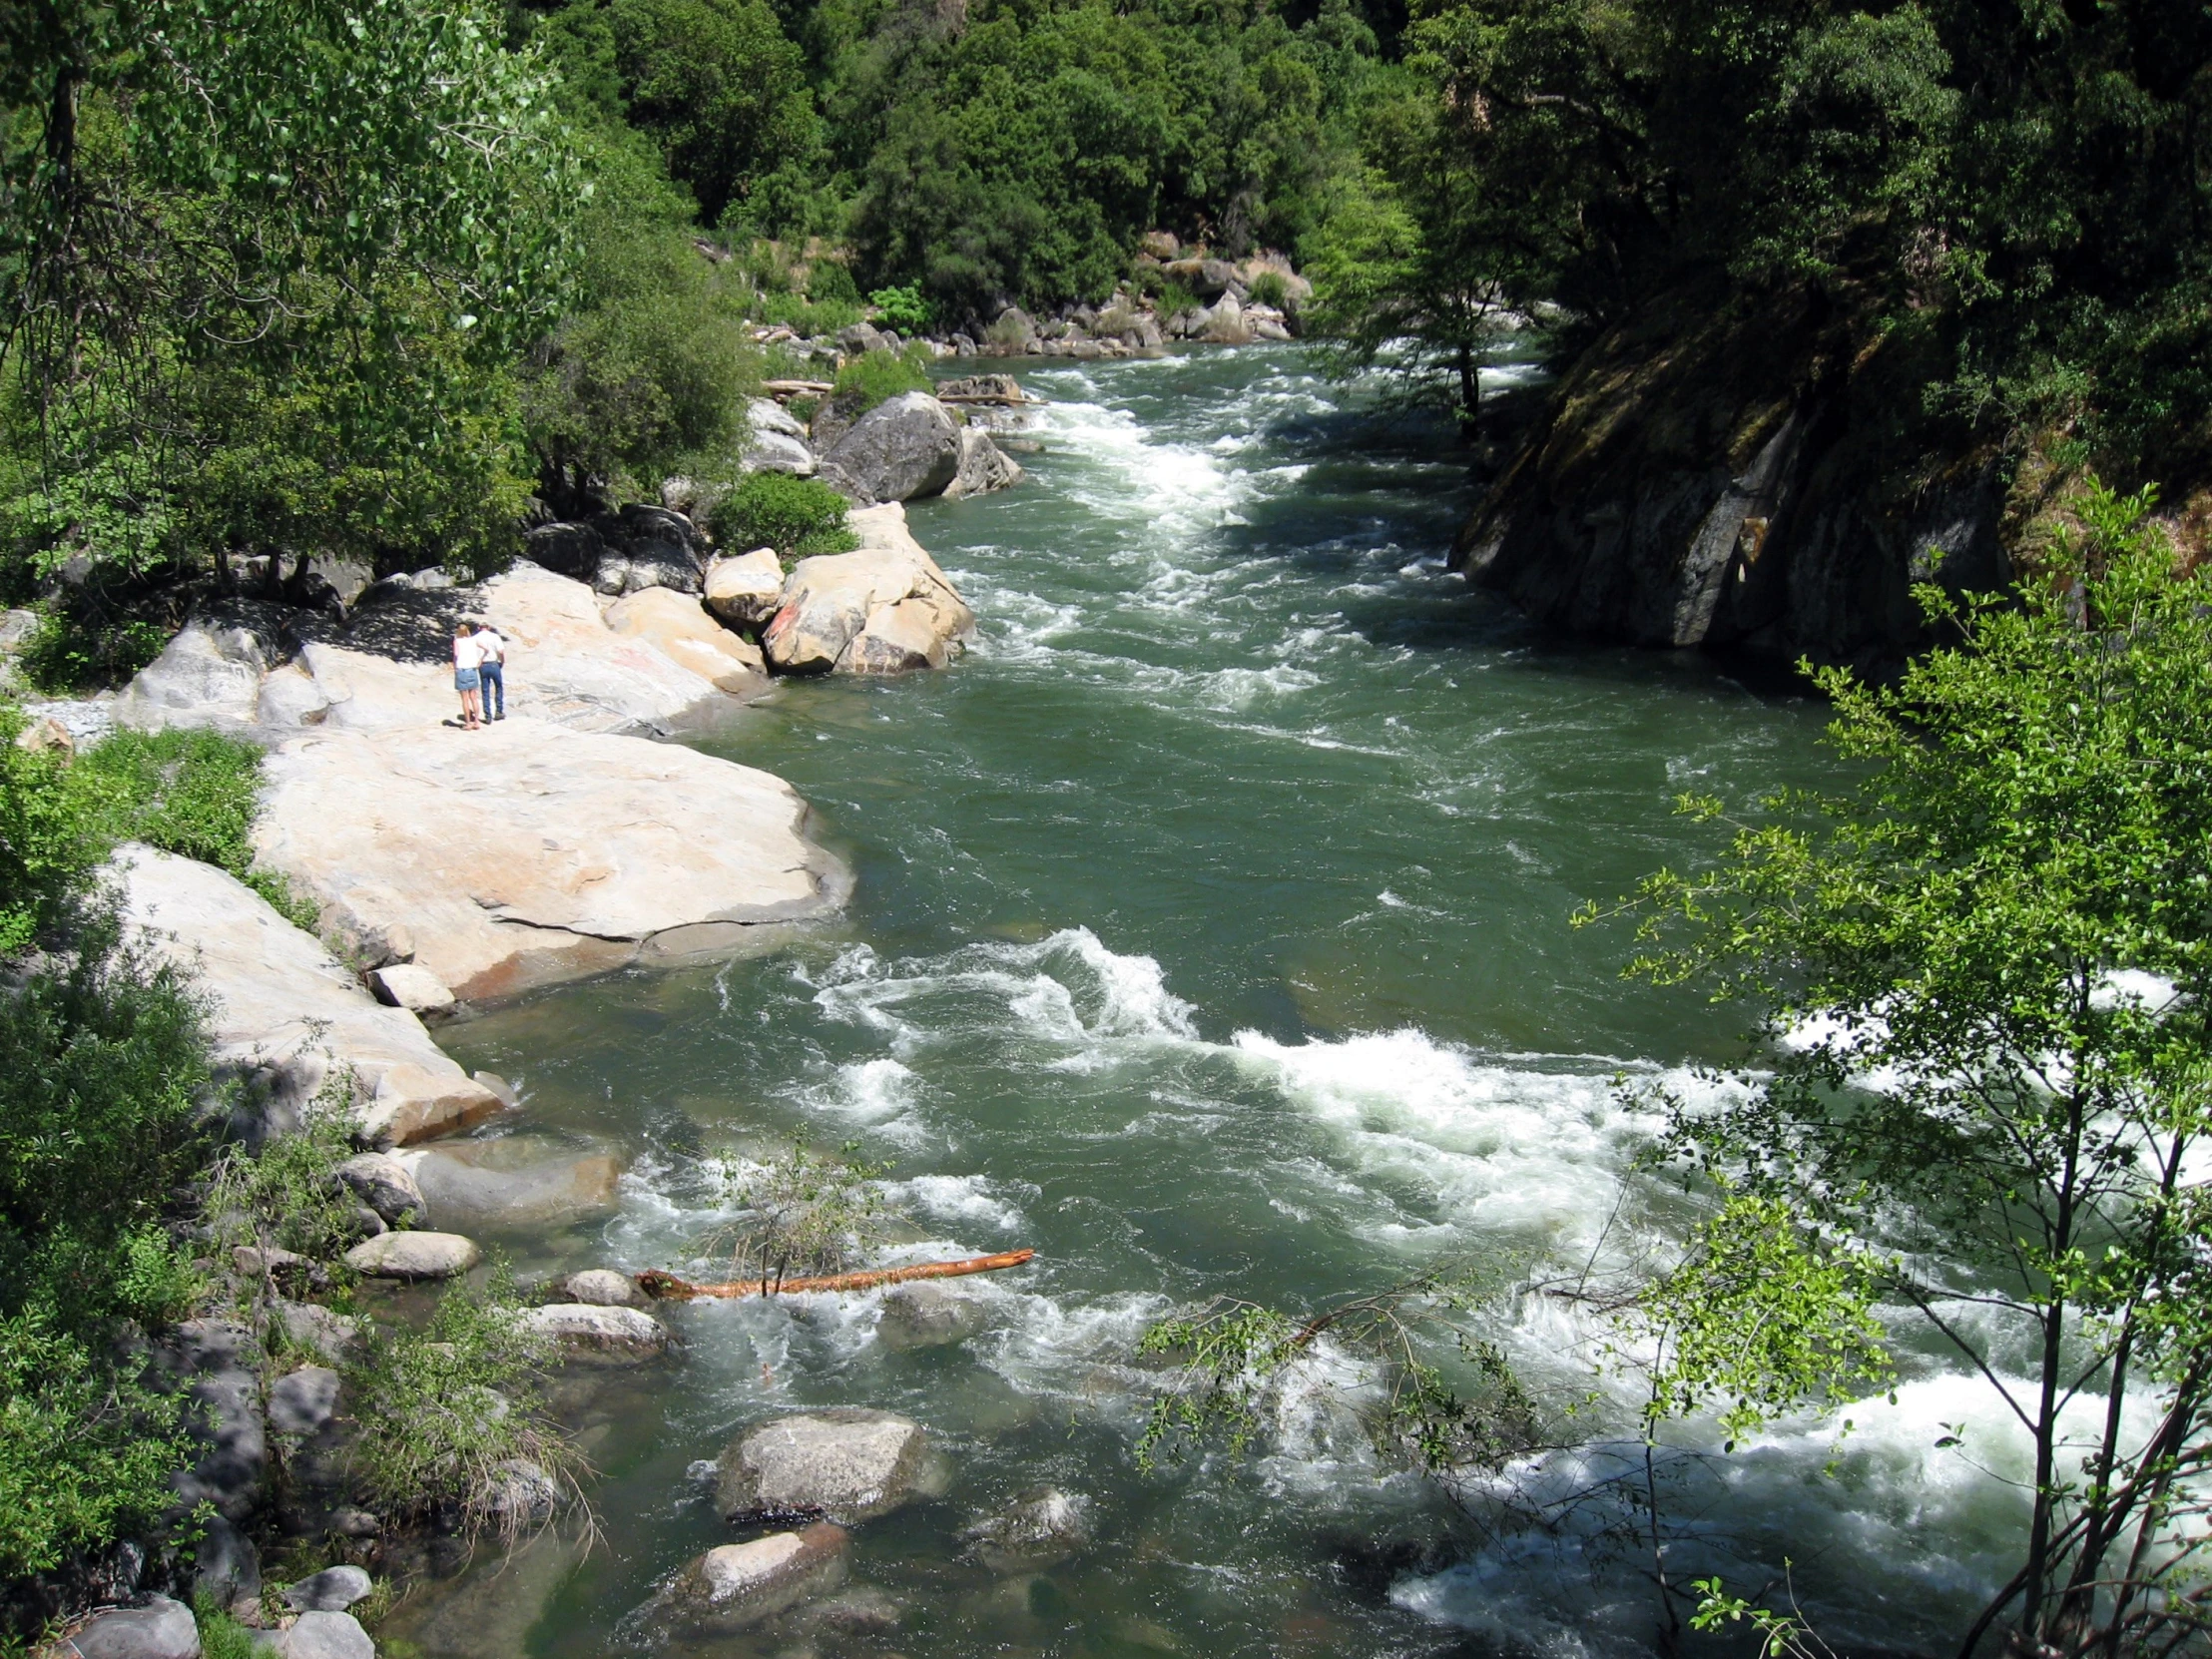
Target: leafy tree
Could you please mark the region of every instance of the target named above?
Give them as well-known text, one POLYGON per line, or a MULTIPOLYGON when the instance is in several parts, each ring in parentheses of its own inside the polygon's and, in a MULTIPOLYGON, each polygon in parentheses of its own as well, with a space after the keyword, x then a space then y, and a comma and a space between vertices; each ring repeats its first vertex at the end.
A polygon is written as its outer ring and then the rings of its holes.
POLYGON ((1718 869, 1651 876, 1634 904, 1648 946, 1634 970, 1663 982, 1697 981, 1749 1007, 1776 1045, 1772 1073, 1745 1078, 1742 1104, 1698 1112, 1672 1101, 1664 1155, 1718 1176, 1733 1198, 1706 1227, 1705 1248, 1657 1300, 1695 1306, 1704 1340, 1674 1355, 1670 1408, 1722 1397, 1738 1430, 1789 1408, 1861 1352, 1876 1307, 1897 1307, 1986 1383, 2033 1447, 2028 1519, 2019 1568, 1964 1637, 1962 1652, 2002 1616, 2027 1640, 2061 1652, 2167 1644, 2203 1630, 2196 1552, 2209 1537, 2198 1479, 2211 1461, 2212 1306, 2204 1279, 2212 1216, 2190 1170, 2212 1125, 2211 799, 2201 759, 2212 744, 2212 609, 2144 518, 2151 499, 2095 487, 2042 579, 2007 599, 1953 600, 1932 585, 1920 598, 1959 639, 1881 688, 1829 669, 1817 678, 1838 705, 1833 740, 1864 781, 1837 797, 1777 797, 1771 820, 1742 827, 1718 869), (1748 1345, 1730 1333, 1773 1329, 1784 1302, 1798 1310, 1787 1344, 1748 1345), (1809 1265, 1790 1276, 1744 1270, 1774 1248, 1809 1265), (2068 1412, 2086 1403, 2096 1426, 2069 1430, 2068 1412), (2027 1354, 2022 1376, 1998 1355, 2004 1344, 2027 1354))

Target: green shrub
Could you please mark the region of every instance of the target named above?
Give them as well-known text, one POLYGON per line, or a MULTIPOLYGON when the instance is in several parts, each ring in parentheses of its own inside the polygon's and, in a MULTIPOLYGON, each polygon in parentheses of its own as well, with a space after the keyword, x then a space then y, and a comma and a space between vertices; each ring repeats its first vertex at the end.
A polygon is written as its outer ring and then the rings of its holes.
POLYGON ((786 563, 794 558, 847 551, 857 545, 857 539, 846 525, 847 501, 819 479, 800 478, 777 472, 765 471, 752 474, 714 507, 711 522, 718 542, 732 550, 771 546, 786 563))
POLYGON ((1247 290, 1254 303, 1282 309, 1288 300, 1288 285, 1282 274, 1272 271, 1263 271, 1254 276, 1247 290))
POLYGON ((908 334, 927 332, 933 324, 934 308, 916 283, 873 290, 869 296, 870 303, 877 311, 883 324, 908 334))
POLYGON ((64 695, 89 687, 122 684, 158 657, 168 642, 169 631, 146 619, 91 618, 74 606, 65 605, 46 611, 19 656, 22 670, 32 686, 51 695, 64 695))
POLYGON ((1199 300, 1194 292, 1179 282, 1165 280, 1159 287, 1155 295, 1156 310, 1163 321, 1199 306, 1199 300))
POLYGON ((761 304, 762 320, 787 325, 802 335, 810 337, 831 333, 862 320, 862 308, 856 301, 828 300, 817 302, 792 294, 765 294, 761 304))
POLYGON ((200 1638, 202 1659, 255 1659, 260 1651, 254 1640, 255 1633, 215 1605, 212 1599, 203 1593, 194 1596, 194 1610, 200 1638))
POLYGON ((131 1525, 151 1519, 173 1500, 168 1478, 183 1458, 186 1443, 178 1427, 183 1397, 157 1395, 119 1378, 82 1341, 53 1329, 42 1314, 0 1318, 0 1583, 53 1568, 76 1550, 97 1546, 131 1525))
POLYGON ((861 295, 847 266, 840 260, 824 258, 815 261, 809 271, 806 286, 807 298, 818 303, 830 302, 857 306, 861 295))
POLYGON ((847 361, 836 373, 830 401, 836 414, 848 422, 889 399, 910 391, 931 389, 932 382, 924 366, 929 359, 914 347, 902 352, 868 351, 847 361))
POLYGON ((570 1492, 582 1463, 556 1426, 544 1417, 536 1376, 555 1359, 549 1345, 519 1325, 520 1304, 504 1265, 496 1265, 481 1291, 458 1281, 448 1287, 422 1331, 370 1327, 346 1381, 357 1419, 368 1426, 352 1447, 352 1471, 371 1503, 391 1517, 448 1517, 470 1532, 491 1526, 514 1530, 519 1517, 502 1512, 497 1501, 509 1461, 533 1461, 570 1492))

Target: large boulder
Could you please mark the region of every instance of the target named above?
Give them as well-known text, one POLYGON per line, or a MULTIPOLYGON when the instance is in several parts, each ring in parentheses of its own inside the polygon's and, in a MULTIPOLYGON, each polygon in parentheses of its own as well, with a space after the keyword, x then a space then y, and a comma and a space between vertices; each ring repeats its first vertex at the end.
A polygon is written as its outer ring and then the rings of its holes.
POLYGON ((927 392, 911 391, 889 399, 868 411, 843 432, 822 458, 825 476, 864 506, 884 502, 898 502, 940 494, 956 477, 960 460, 959 425, 945 405, 927 392))
POLYGON ((614 1210, 622 1166, 614 1157, 595 1153, 581 1155, 542 1136, 523 1134, 484 1140, 462 1140, 404 1155, 430 1214, 439 1225, 491 1231, 536 1230, 601 1216, 614 1210))
POLYGON ((735 1631, 756 1624, 842 1583, 846 1574, 847 1534, 837 1525, 819 1523, 806 1528, 712 1549, 686 1567, 665 1591, 662 1606, 678 1623, 709 1632, 735 1631))
POLYGON ((76 1659, 200 1659, 202 1649, 193 1610, 172 1598, 156 1596, 145 1606, 102 1613, 85 1625, 58 1650, 76 1659))
POLYGON ((773 548, 761 547, 740 555, 720 557, 711 562, 706 575, 704 599, 707 608, 733 626, 748 628, 763 627, 777 612, 786 575, 773 548))
POLYGON ((606 621, 615 634, 645 639, 728 694, 742 696, 762 693, 768 688, 767 668, 758 647, 716 621, 697 598, 663 587, 636 592, 616 602, 607 612, 606 621))
POLYGON ((745 1432, 726 1447, 716 1467, 716 1504, 723 1517, 732 1522, 820 1515, 847 1525, 893 1511, 917 1495, 933 1495, 943 1488, 943 1472, 919 1423, 895 1413, 860 1407, 839 1407, 783 1417, 745 1432))
POLYGON ((279 1632, 259 1632, 254 1639, 256 1651, 273 1655, 279 1659, 375 1659, 375 1644, 352 1614, 340 1611, 311 1611, 301 1614, 288 1628, 279 1632))
POLYGON ((207 727, 242 733, 255 724, 262 680, 272 664, 273 648, 256 630, 242 624, 197 618, 181 629, 155 661, 137 674, 116 701, 115 716, 120 724, 151 731, 173 726, 207 727))
POLYGON ((629 1276, 609 1269, 588 1269, 569 1274, 561 1284, 562 1299, 568 1303, 606 1307, 643 1308, 647 1299, 629 1276))
POLYGON ((1021 467, 998 448, 990 433, 981 427, 971 425, 960 428, 958 461, 954 479, 941 491, 945 498, 953 499, 993 492, 1021 482, 1025 475, 1021 467))
POLYGON ((534 527, 526 532, 524 539, 525 557, 546 569, 563 576, 591 583, 596 580, 600 565, 610 552, 598 530, 585 523, 555 522, 534 527))
POLYGON ((886 673, 943 666, 972 630, 975 619, 936 564, 909 534, 901 507, 893 504, 852 513, 848 520, 863 541, 859 551, 801 560, 786 584, 779 610, 762 637, 769 663, 782 673, 886 673))
POLYGON ((343 1612, 372 1593, 373 1583, 368 1573, 358 1566, 341 1564, 321 1570, 284 1588, 278 1597, 295 1612, 343 1612))
POLYGON ((577 1303, 545 1305, 525 1311, 519 1318, 524 1328, 551 1341, 571 1362, 605 1366, 637 1365, 666 1354, 671 1341, 668 1330, 648 1314, 634 1308, 577 1303))
POLYGON ((979 1333, 987 1322, 987 1310, 979 1297, 955 1287, 929 1281, 895 1287, 884 1296, 877 1328, 877 1340, 893 1351, 955 1345, 979 1333))
POLYGON ((761 938, 757 925, 822 916, 841 901, 847 882, 841 867, 803 836, 806 803, 781 779, 679 746, 641 743, 516 717, 474 733, 442 728, 300 737, 270 756, 265 810, 254 831, 261 863, 282 873, 321 907, 324 926, 371 961, 403 956, 424 965, 466 999, 494 996, 639 960, 725 952, 761 938))
POLYGON ((418 1183, 405 1163, 387 1153, 361 1153, 341 1163, 335 1173, 356 1197, 389 1226, 411 1225, 427 1216, 427 1203, 418 1183))
POLYGON ((258 1550, 243 1530, 220 1514, 210 1515, 192 1552, 191 1592, 196 1599, 203 1597, 220 1610, 235 1615, 260 1609, 262 1582, 258 1550))
POLYGON ((413 1013, 378 1003, 320 943, 278 914, 260 894, 216 867, 132 843, 117 853, 125 921, 145 949, 194 973, 209 1004, 213 1057, 219 1074, 240 1079, 250 1118, 240 1126, 251 1134, 290 1128, 333 1078, 346 1078, 359 1134, 381 1144, 402 1144, 459 1132, 500 1112, 501 1100, 439 1051, 413 1013))

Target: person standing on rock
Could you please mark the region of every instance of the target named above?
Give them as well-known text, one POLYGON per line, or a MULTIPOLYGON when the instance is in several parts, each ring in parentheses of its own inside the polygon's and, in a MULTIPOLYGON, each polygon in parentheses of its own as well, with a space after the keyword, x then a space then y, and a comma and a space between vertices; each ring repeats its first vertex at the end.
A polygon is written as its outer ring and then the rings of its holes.
POLYGON ((454 684, 461 701, 461 726, 468 731, 480 730, 481 651, 474 638, 471 625, 463 620, 456 627, 453 644, 454 684))
POLYGON ((486 722, 504 720, 504 694, 503 673, 506 645, 503 637, 490 625, 478 625, 472 636, 477 645, 479 654, 480 700, 483 718, 486 722))

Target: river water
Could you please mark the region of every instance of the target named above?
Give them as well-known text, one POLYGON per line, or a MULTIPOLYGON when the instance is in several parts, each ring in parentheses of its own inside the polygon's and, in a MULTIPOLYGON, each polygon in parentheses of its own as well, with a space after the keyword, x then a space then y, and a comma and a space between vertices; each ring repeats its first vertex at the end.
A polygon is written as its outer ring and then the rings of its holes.
MULTIPOLYGON (((1291 1384, 1250 1456, 1209 1454, 1141 1473, 1130 1451, 1159 1375, 1132 1356, 1149 1321, 1220 1292, 1301 1311, 1448 1258, 1623 1266, 1679 1237, 1687 1201, 1627 1169, 1651 1123, 1619 1081, 1708 1089, 1693 1068, 1741 1057, 1734 1025, 1690 996, 1621 983, 1622 930, 1568 928, 1571 911, 1716 844, 1669 804, 1692 788, 1735 802, 1826 776, 1816 704, 1746 689, 1705 662, 1547 642, 1440 565, 1469 489, 1447 429, 1317 377, 1293 348, 1032 367, 1022 378, 1049 402, 1024 486, 984 500, 916 506, 910 520, 981 617, 976 648, 951 672, 884 683, 788 683, 714 751, 790 778, 858 879, 843 922, 761 958, 570 985, 447 1030, 451 1050, 522 1085, 527 1132, 617 1151, 631 1164, 613 1220, 502 1241, 522 1272, 689 1265, 715 1213, 714 1171, 801 1139, 888 1164, 916 1259, 1034 1246, 1033 1266, 982 1281, 991 1327, 959 1347, 891 1353, 873 1339, 877 1297, 677 1308, 683 1358, 571 1402, 595 1466, 600 1544, 431 1595, 400 1622, 426 1654, 602 1655, 638 1644, 634 1613, 665 1575, 728 1534, 691 1471, 743 1426, 807 1403, 904 1410, 930 1427, 956 1472, 948 1493, 857 1529, 853 1573, 903 1606, 897 1631, 853 1634, 793 1622, 702 1650, 735 1655, 1649 1653, 1659 1628, 1645 1562, 1612 1538, 1624 1511, 1607 1492, 1499 1533, 1375 1456, 1358 1424, 1359 1368, 1326 1353, 1291 1384), (964 1524, 1045 1481, 1089 1498, 1092 1546, 1044 1574, 998 1576, 961 1551, 964 1524)), ((1936 1650, 1994 1578, 2015 1500, 1974 1467, 2010 1457, 1976 1388, 1931 1363, 1837 1443, 1834 1425, 1787 1424, 1727 1458, 1677 1467, 1674 1574, 1714 1567, 1749 1591, 1793 1557, 1801 1593, 1836 1642, 1936 1650), (1954 1422, 1974 1424, 1966 1453, 1933 1449, 1954 1422)), ((1527 1298, 1485 1317, 1568 1439, 1617 1437, 1633 1419, 1634 1379, 1593 1372, 1604 1328, 1557 1299, 1527 1298)), ((1617 1468, 1603 1451, 1565 1451, 1516 1470, 1523 1491, 1560 1499, 1617 1468)))

